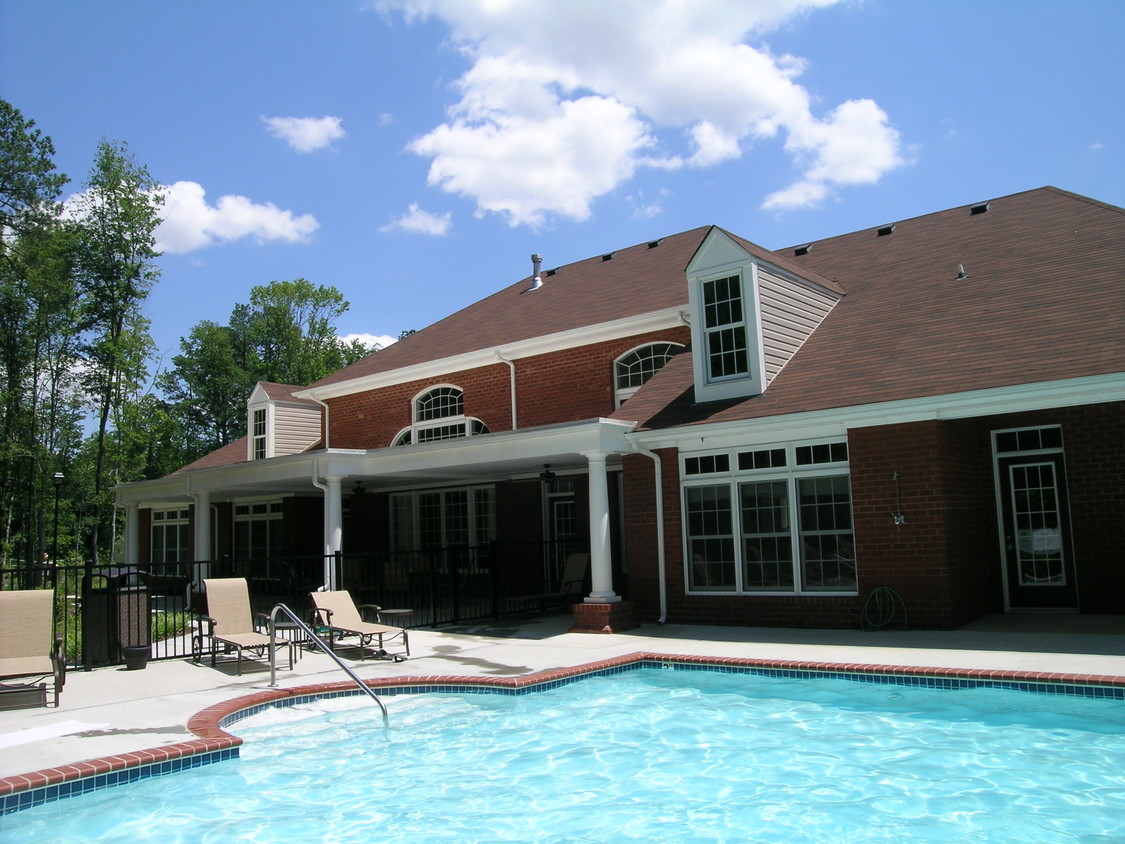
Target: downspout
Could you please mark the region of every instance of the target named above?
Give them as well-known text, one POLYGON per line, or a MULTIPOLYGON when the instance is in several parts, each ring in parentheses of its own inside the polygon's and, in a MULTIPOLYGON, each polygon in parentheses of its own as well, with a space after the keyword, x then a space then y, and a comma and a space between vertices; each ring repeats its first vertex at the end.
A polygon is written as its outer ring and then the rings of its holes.
POLYGON ((329 449, 329 432, 330 428, 329 423, 329 416, 330 412, 329 407, 326 403, 310 395, 311 400, 321 406, 324 410, 323 416, 324 444, 325 451, 329 449))
MULTIPOLYGON (((318 461, 314 460, 313 463, 311 480, 313 485, 322 491, 325 502, 327 502, 329 493, 327 485, 320 482, 318 478, 318 461)), ((325 556, 325 568, 323 572, 324 578, 324 583, 317 591, 328 591, 330 588, 330 579, 327 569, 327 545, 322 539, 322 552, 325 556)), ((327 532, 327 519, 325 516, 325 526, 322 531, 327 532)))
POLYGON ((504 357, 498 349, 495 353, 498 360, 503 363, 507 364, 510 370, 510 387, 511 409, 511 430, 517 430, 517 410, 516 387, 516 369, 513 361, 504 357))
POLYGON ((663 624, 667 621, 667 590, 664 536, 664 515, 662 485, 662 466, 660 456, 655 453, 640 446, 633 440, 631 444, 636 453, 653 459, 655 472, 655 495, 658 563, 658 579, 660 615, 656 623, 663 624))

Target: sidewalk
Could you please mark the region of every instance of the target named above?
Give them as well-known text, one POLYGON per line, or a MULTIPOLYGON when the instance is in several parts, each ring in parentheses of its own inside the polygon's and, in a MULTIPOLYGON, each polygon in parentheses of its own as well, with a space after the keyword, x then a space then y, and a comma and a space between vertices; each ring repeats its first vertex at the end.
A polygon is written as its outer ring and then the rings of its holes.
MULTIPOLYGON (((514 677, 641 652, 865 665, 884 665, 1042 672, 1117 677, 1125 684, 1125 616, 990 616, 957 631, 837 631, 664 625, 647 625, 628 633, 600 635, 569 633, 570 616, 562 614, 527 620, 519 624, 410 631, 412 657, 406 662, 349 659, 353 652, 341 651, 344 660, 361 678, 451 675, 514 677)), ((185 659, 152 662, 140 672, 117 667, 69 672, 58 709, 40 707, 0 712, 0 777, 22 774, 84 760, 179 743, 192 738, 186 726, 191 716, 204 708, 270 688, 268 663, 243 660, 243 676, 236 676, 233 657, 214 668, 185 659)), ((280 653, 277 686, 286 688, 348 679, 324 653, 304 653, 291 672, 280 653)))

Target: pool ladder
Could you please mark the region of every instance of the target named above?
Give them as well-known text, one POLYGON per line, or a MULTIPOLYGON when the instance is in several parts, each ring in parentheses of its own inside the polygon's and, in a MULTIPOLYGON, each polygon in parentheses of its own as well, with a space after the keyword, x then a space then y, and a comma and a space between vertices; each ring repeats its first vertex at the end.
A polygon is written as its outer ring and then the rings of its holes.
POLYGON ((388 718, 388 712, 385 705, 372 689, 357 676, 315 633, 310 627, 306 624, 284 603, 276 604, 270 614, 269 632, 270 638, 269 654, 270 670, 270 687, 276 687, 276 620, 280 610, 307 638, 313 644, 329 656, 348 676, 352 681, 381 708, 385 724, 388 718))

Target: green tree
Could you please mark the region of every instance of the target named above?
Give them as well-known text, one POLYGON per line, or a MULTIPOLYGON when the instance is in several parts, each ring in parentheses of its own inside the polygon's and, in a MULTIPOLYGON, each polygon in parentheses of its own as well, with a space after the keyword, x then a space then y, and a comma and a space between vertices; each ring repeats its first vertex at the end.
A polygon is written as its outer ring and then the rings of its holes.
MULTIPOLYGON (((85 386, 96 414, 96 456, 93 493, 100 512, 108 516, 110 487, 106 459, 111 417, 136 396, 147 375, 147 361, 152 351, 152 343, 141 308, 158 276, 154 232, 160 221, 159 210, 163 201, 148 170, 136 162, 125 145, 101 141, 84 191, 74 199, 74 215, 81 229, 77 263, 84 302, 83 316, 85 368, 85 386)), ((97 560, 100 528, 96 521, 91 536, 91 554, 97 560)))
POLYGON ((57 198, 68 179, 64 174, 56 172, 53 158, 55 151, 51 139, 36 128, 35 122, 24 118, 20 111, 5 100, 0 99, 0 237, 5 249, 13 239, 31 230, 50 223, 58 214, 57 198))

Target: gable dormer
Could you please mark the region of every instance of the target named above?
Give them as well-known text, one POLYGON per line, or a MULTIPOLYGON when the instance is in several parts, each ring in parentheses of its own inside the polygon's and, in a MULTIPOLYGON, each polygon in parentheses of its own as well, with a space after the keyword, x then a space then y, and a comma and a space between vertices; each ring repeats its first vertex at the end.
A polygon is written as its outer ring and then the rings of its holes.
POLYGON ((294 397, 293 392, 304 388, 267 382, 258 382, 247 403, 248 460, 256 460, 285 455, 303 453, 321 440, 321 407, 314 401, 294 397))
POLYGON ((692 336, 695 393, 697 402, 750 397, 761 394, 844 294, 837 283, 805 271, 769 252, 712 226, 687 266, 692 336))

